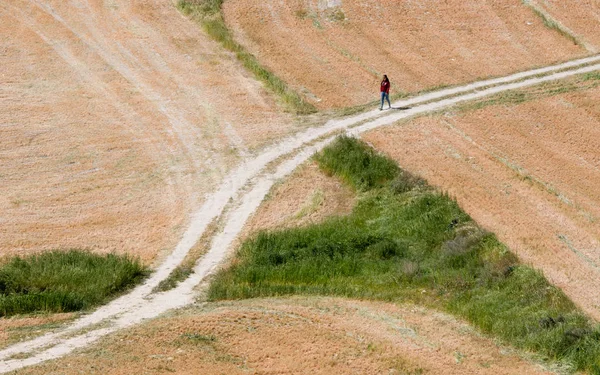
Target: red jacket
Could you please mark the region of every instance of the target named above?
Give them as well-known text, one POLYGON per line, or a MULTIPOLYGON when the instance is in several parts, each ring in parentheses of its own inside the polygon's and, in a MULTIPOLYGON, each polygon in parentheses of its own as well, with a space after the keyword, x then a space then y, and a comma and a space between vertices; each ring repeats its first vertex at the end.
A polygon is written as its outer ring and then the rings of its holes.
POLYGON ((385 93, 389 94, 390 86, 390 82, 388 81, 382 81, 381 83, 381 87, 380 92, 385 92, 385 93))

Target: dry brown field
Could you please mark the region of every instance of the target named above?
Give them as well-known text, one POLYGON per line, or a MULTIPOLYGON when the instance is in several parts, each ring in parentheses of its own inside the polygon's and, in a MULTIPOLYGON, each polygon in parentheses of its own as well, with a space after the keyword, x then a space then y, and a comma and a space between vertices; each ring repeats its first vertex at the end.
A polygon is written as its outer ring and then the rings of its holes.
POLYGON ((234 31, 237 38, 268 67, 302 93, 319 108, 346 107, 377 100, 382 73, 388 74, 392 82, 392 93, 414 92, 441 85, 450 85, 474 81, 482 77, 505 75, 509 73, 585 55, 588 51, 557 32, 545 26, 541 17, 519 0, 469 1, 454 0, 444 1, 348 0, 294 0, 290 1, 256 0, 229 0, 224 3, 225 21, 234 31))
POLYGON ((531 5, 548 15, 579 41, 586 48, 592 52, 596 53, 600 51, 600 1, 596 0, 560 1, 536 0, 530 0, 531 5))
POLYGON ((261 230, 271 230, 294 227, 317 223, 330 216, 349 214, 352 210, 356 202, 356 196, 352 189, 343 183, 337 178, 325 175, 319 168, 316 162, 310 162, 299 167, 294 173, 272 189, 268 196, 246 225, 244 233, 241 237, 247 237, 261 230))
POLYGON ((600 87, 587 90, 570 92, 517 104, 497 103, 474 111, 449 110, 442 114, 424 117, 367 133, 364 138, 378 149, 390 155, 404 168, 425 178, 433 185, 455 197, 462 208, 478 223, 495 234, 525 262, 542 271, 551 282, 558 286, 590 316, 600 320, 600 298, 596 292, 600 286, 600 125, 600 87))
POLYGON ((78 2, 9 0, 0 3, 0 108, 0 255, 22 254, 54 248, 85 248, 100 252, 127 252, 150 264, 160 254, 172 251, 186 225, 190 212, 197 208, 206 193, 212 191, 225 173, 249 152, 295 130, 296 126, 266 91, 239 66, 238 62, 202 33, 196 24, 182 16, 169 1, 82 1, 78 2))
POLYGON ((538 364, 507 348, 497 346, 493 341, 476 333, 467 325, 447 315, 417 307, 326 298, 291 298, 203 304, 110 336, 87 350, 46 364, 21 370, 18 374, 37 375, 101 374, 105 375, 160 374, 402 374, 538 374, 551 373, 538 364))

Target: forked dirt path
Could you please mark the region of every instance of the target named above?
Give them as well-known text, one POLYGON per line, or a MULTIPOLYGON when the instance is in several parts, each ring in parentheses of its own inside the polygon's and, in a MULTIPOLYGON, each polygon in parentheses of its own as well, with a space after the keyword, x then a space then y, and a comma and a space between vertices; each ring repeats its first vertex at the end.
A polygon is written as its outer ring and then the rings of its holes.
POLYGON ((375 110, 344 119, 328 121, 325 125, 304 131, 267 148, 257 156, 243 162, 226 177, 218 190, 211 195, 194 215, 189 226, 177 247, 144 284, 91 314, 80 319, 66 329, 15 345, 0 351, 0 374, 66 355, 75 349, 81 348, 108 334, 156 316, 168 310, 181 307, 193 302, 196 295, 195 289, 228 255, 232 243, 241 231, 246 221, 258 207, 275 181, 291 173, 294 169, 327 144, 340 132, 345 131, 356 135, 375 128, 391 124, 402 119, 438 110, 463 102, 480 98, 509 90, 526 87, 571 76, 600 70, 600 55, 571 62, 453 88, 437 91, 394 103, 395 108, 411 108, 404 110, 381 111, 375 110), (212 239, 210 250, 197 264, 192 275, 172 290, 161 293, 152 293, 152 289, 176 267, 202 235, 210 223, 218 217, 222 217, 223 227, 212 239))

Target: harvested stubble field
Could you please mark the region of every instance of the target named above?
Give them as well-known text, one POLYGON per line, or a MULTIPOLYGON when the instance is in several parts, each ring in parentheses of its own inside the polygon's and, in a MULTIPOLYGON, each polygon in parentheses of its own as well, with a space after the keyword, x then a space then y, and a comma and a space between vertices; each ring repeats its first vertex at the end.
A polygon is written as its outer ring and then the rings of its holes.
POLYGON ((107 338, 90 350, 39 366, 18 371, 20 375, 73 375, 82 373, 103 375, 158 374, 174 373, 181 374, 403 374, 548 374, 553 373, 523 358, 519 353, 498 345, 491 340, 480 336, 467 325, 447 315, 415 306, 396 306, 392 304, 327 298, 290 298, 202 304, 122 332, 107 338))
POLYGON ((482 77, 494 76, 574 58, 589 53, 585 48, 574 44, 572 40, 545 25, 543 19, 520 0, 470 1, 318 0, 271 1, 254 0, 227 0, 223 5, 225 20, 232 29, 236 38, 265 65, 304 95, 319 108, 346 107, 376 100, 379 80, 384 73, 390 76, 394 93, 418 91, 432 87, 474 81, 482 77))
POLYGON ((525 1, 546 17, 556 23, 557 27, 562 29, 570 35, 585 48, 592 52, 597 53, 600 49, 600 2, 596 0, 562 1, 532 0, 525 1))
POLYGON ((212 190, 227 171, 248 153, 298 128, 288 115, 282 114, 278 105, 262 86, 240 69, 239 63, 199 30, 196 24, 182 16, 170 2, 86 1, 75 2, 10 0, 0 3, 0 64, 2 68, 0 99, 0 254, 22 254, 56 248, 84 248, 99 252, 129 253, 150 264, 172 250, 186 225, 189 213, 201 203, 204 194, 212 190))

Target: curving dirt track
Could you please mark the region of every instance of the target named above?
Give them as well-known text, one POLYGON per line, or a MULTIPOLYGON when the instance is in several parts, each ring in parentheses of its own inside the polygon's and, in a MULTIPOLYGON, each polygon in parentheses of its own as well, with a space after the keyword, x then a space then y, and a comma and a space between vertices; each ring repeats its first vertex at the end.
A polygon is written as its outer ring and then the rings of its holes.
POLYGON ((405 112, 372 111, 349 118, 327 122, 323 127, 309 129, 266 149, 259 155, 244 162, 226 178, 218 191, 211 195, 197 212, 178 246, 147 282, 128 294, 110 303, 91 314, 80 319, 66 329, 15 345, 0 351, 0 374, 63 356, 78 348, 91 344, 106 335, 154 317, 166 311, 184 306, 193 302, 196 295, 195 286, 200 283, 222 262, 236 237, 242 230, 246 221, 257 208, 275 181, 289 174, 315 152, 332 140, 335 132, 353 126, 352 133, 360 133, 420 114, 436 111, 461 102, 485 97, 492 94, 576 75, 600 70, 599 56, 562 65, 527 72, 499 79, 485 81, 461 87, 434 92, 396 103, 396 106, 414 106, 405 112), (151 293, 153 287, 168 274, 183 258, 212 220, 220 215, 224 216, 222 228, 213 238, 210 250, 197 264, 192 275, 172 290, 162 293, 151 293), (234 203, 223 213, 229 200, 234 203), (474 89, 491 86, 478 92, 474 89), (275 165, 265 169, 270 163, 275 161, 275 165), (100 328, 93 327, 101 322, 100 328), (319 138, 324 139, 315 143, 319 138))
POLYGON ((207 192, 212 191, 230 169, 250 152, 297 129, 288 115, 282 115, 277 105, 255 80, 245 75, 236 60, 203 34, 194 23, 182 16, 169 1, 146 1, 142 2, 89 0, 65 1, 9 0, 0 2, 0 108, 0 254, 20 254, 52 248, 88 248, 102 252, 113 251, 138 255, 147 263, 154 261, 161 252, 169 252, 176 244, 190 219, 190 212, 199 206, 207 192))
POLYGON ((520 0, 467 1, 453 0, 446 1, 348 0, 294 0, 290 1, 256 0, 229 0, 224 3, 225 19, 239 40, 266 65, 304 94, 320 108, 345 107, 375 100, 381 75, 385 73, 391 77, 393 92, 413 92, 437 86, 475 81, 481 77, 498 76, 574 58, 588 53, 584 48, 576 45, 556 31, 545 26, 542 19, 520 0))

